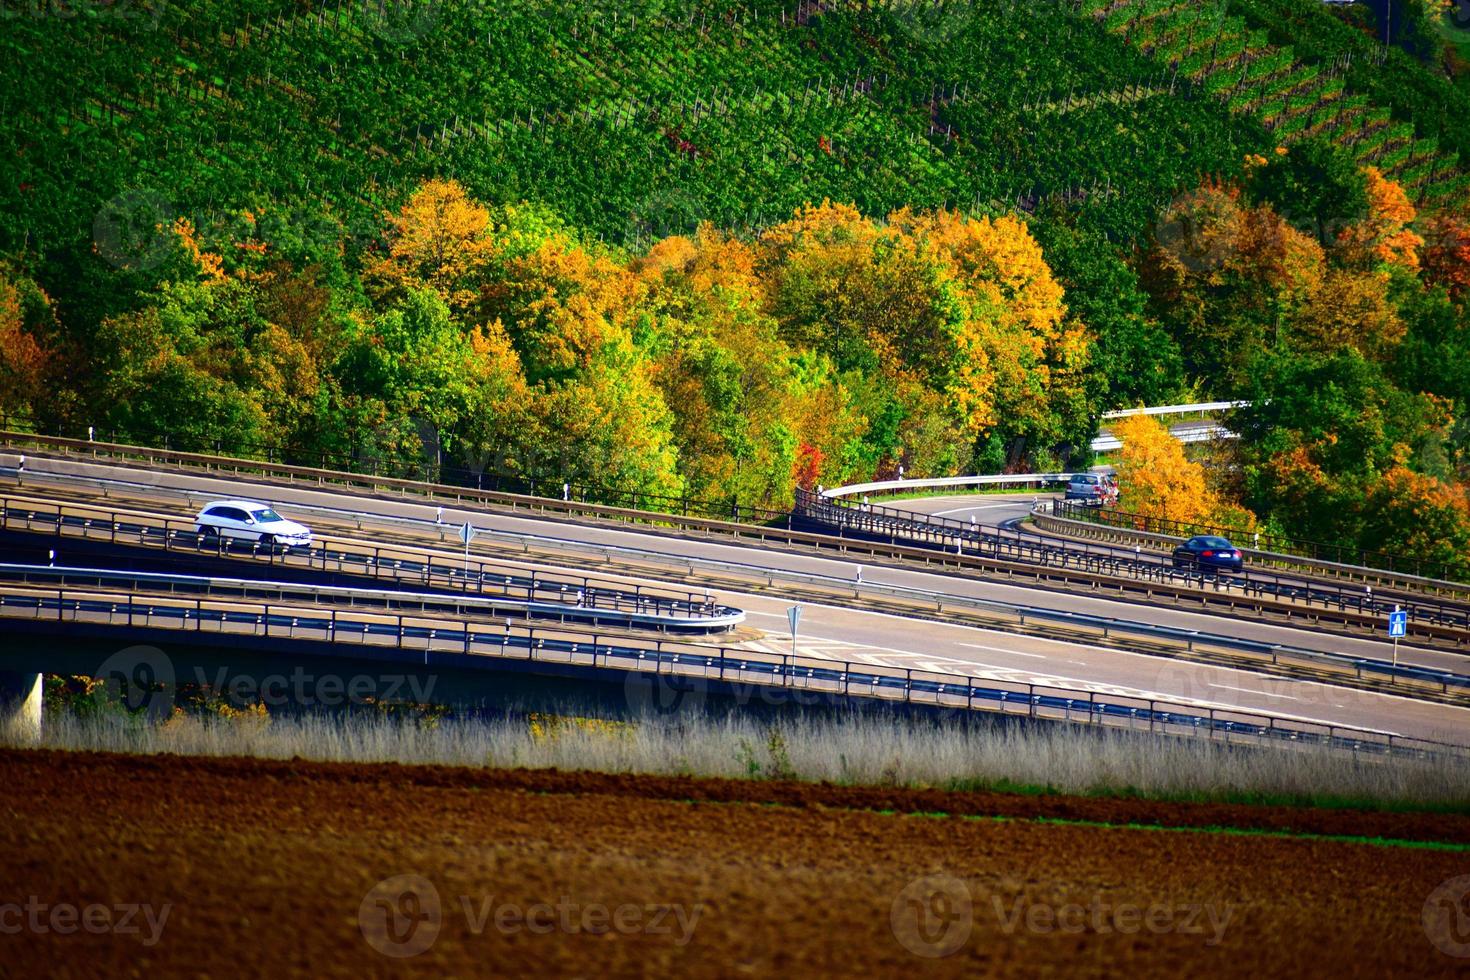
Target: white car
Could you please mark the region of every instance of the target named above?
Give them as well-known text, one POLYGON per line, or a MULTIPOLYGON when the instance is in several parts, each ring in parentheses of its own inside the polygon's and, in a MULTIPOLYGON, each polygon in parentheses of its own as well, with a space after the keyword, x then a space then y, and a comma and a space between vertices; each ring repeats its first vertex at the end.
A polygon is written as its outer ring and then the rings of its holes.
POLYGON ((281 517, 267 504, 242 500, 225 500, 211 503, 202 510, 196 519, 196 531, 207 540, 223 537, 254 541, 266 546, 282 545, 290 547, 310 545, 313 535, 308 527, 281 517))

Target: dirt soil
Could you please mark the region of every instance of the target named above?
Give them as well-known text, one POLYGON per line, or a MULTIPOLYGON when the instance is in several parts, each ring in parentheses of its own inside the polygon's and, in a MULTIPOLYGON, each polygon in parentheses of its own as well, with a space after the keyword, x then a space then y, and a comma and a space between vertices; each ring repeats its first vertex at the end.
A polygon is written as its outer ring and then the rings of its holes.
POLYGON ((1263 975, 1449 975, 1470 963, 1442 950, 1470 952, 1470 936, 1438 931, 1436 947, 1422 923, 1426 911, 1466 909, 1470 884, 1439 887, 1470 871, 1467 853, 1327 840, 1049 824, 1036 816, 1180 826, 1228 826, 1466 842, 1470 821, 1458 816, 1373 814, 987 794, 958 794, 595 774, 0 751, 0 975, 422 975, 869 974, 1263 975), (1009 816, 1012 820, 971 820, 957 814, 1009 816))

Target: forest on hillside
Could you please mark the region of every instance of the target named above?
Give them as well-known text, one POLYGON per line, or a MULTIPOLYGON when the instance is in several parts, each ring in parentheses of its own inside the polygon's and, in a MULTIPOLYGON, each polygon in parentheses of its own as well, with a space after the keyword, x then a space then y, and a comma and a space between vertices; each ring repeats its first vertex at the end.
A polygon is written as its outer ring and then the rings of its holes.
POLYGON ((1146 506, 1169 516, 1460 563, 1470 550, 1466 397, 1470 389, 1470 336, 1463 307, 1470 284, 1470 224, 1442 215, 1422 218, 1392 180, 1335 166, 1328 151, 1248 156, 1236 182, 1209 181, 1174 202, 1130 261, 1093 250, 1057 221, 1039 239, 1023 216, 974 217, 944 210, 865 215, 849 204, 810 204, 756 236, 737 237, 709 224, 632 251, 605 244, 537 205, 486 206, 453 181, 428 180, 383 221, 381 238, 349 263, 347 240, 266 212, 244 211, 200 229, 187 217, 151 227, 117 225, 149 268, 118 273, 139 287, 127 308, 103 317, 89 335, 67 327, 65 309, 13 263, 0 281, 0 404, 10 424, 71 433, 90 425, 109 438, 307 462, 326 461, 410 476, 568 481, 661 497, 785 507, 795 487, 889 477, 1078 467, 1093 462, 1086 447, 1105 408, 1202 392, 1252 402, 1229 420, 1243 438, 1210 451, 1206 493, 1182 488, 1146 506), (1285 204, 1314 213, 1323 238, 1282 217, 1285 204))
POLYGON ((1470 198, 1467 76, 1444 11, 1418 0, 1330 11, 1314 0, 1040 0, 981 5, 965 0, 528 2, 205 0, 187 7, 144 0, 9 17, 0 40, 0 172, 0 409, 8 426, 520 489, 577 486, 716 513, 788 504, 794 487, 883 477, 1084 467, 1104 411, 1209 398, 1252 402, 1226 421, 1242 438, 1198 454, 1174 495, 1149 492, 1124 503, 1189 520, 1459 564, 1470 554, 1466 491, 1470 446, 1470 198))

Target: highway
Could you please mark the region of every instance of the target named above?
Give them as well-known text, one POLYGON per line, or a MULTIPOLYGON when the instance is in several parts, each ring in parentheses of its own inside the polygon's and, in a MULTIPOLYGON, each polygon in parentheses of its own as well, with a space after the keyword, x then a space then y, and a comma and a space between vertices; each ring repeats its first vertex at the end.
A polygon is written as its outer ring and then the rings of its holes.
POLYGON ((984 493, 950 494, 919 498, 897 499, 879 497, 871 499, 874 504, 965 522, 973 520, 979 524, 1001 525, 1026 517, 1035 503, 1060 498, 1061 494, 1042 491, 1029 491, 1021 493, 984 493))
MULTIPOLYGON (((863 663, 958 673, 1024 683, 1056 684, 1104 693, 1158 695, 1218 706, 1373 728, 1416 737, 1457 742, 1470 741, 1470 709, 1224 667, 1200 665, 1089 644, 807 602, 797 641, 798 654, 863 663)), ((764 568, 859 579, 866 585, 889 585, 1179 626, 1314 649, 1384 659, 1392 655, 1387 643, 1298 627, 1241 620, 912 569, 865 565, 826 556, 756 547, 688 534, 661 533, 647 529, 446 507, 442 516, 448 526, 470 521, 484 532, 471 550, 512 562, 529 535, 565 550, 567 565, 584 571, 605 561, 594 548, 634 549, 643 574, 626 576, 627 585, 687 584, 701 560, 747 565, 750 580, 765 585, 764 568)), ((187 519, 209 498, 247 496, 273 502, 287 515, 315 525, 350 514, 361 515, 362 537, 372 539, 375 517, 434 521, 437 509, 421 502, 363 497, 330 489, 265 485, 182 472, 156 471, 31 456, 25 471, 24 491, 33 495, 83 477, 135 483, 127 495, 155 502, 157 509, 187 519)), ((751 649, 781 654, 792 651, 785 615, 791 600, 761 591, 722 587, 718 600, 745 610, 750 624, 765 633, 738 641, 751 649)), ((989 523, 1026 513, 1033 494, 1001 497, 979 495, 898 502, 902 506, 929 512, 971 507, 989 523)), ((1404 648, 1405 662, 1463 671, 1470 657, 1404 648)), ((452 555, 457 550, 432 528, 422 529, 424 544, 452 555)), ((14 466, 15 457, 0 454, 0 468, 14 466)), ((545 559, 527 560, 527 568, 546 568, 545 559)), ((2 480, 0 490, 14 487, 14 481, 2 480)))

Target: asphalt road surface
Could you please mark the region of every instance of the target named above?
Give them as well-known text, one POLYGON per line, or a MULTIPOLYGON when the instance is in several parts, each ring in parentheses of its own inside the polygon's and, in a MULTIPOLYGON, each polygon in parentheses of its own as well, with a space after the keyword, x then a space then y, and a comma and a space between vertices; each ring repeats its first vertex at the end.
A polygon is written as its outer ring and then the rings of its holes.
MULTIPOLYGON (((1410 736, 1460 742, 1470 741, 1470 710, 1257 673, 1249 670, 1199 665, 1072 642, 805 602, 797 647, 799 654, 861 663, 882 664, 1136 696, 1144 693, 1218 706, 1377 729, 1410 736)), ((861 581, 1181 627, 1320 650, 1386 659, 1392 654, 1389 644, 1300 627, 1241 620, 926 571, 863 565, 861 581)), ((501 561, 516 560, 504 537, 529 534, 583 545, 639 548, 645 561, 664 556, 670 566, 686 567, 689 558, 742 563, 750 566, 856 578, 859 566, 849 561, 638 529, 446 507, 443 521, 457 525, 469 520, 483 532, 472 549, 501 561)), ((104 477, 140 484, 161 511, 191 518, 208 499, 243 496, 273 502, 286 515, 312 523, 311 506, 396 517, 434 519, 435 507, 423 503, 358 497, 330 490, 250 484, 248 480, 145 470, 31 457, 26 468, 25 493, 36 494, 74 477, 104 477)), ((791 600, 723 588, 717 598, 746 610, 751 624, 766 631, 763 637, 746 641, 752 648, 790 653, 785 612, 791 600)), ((990 518, 1029 510, 1030 494, 1006 499, 926 500, 933 509, 996 507, 982 512, 990 518)), ((1400 661, 1462 671, 1470 668, 1470 657, 1403 648, 1400 661)), ((14 457, 0 454, 0 467, 14 467, 14 457)), ((14 481, 0 481, 0 492, 12 490, 14 481)), ((363 537, 372 537, 371 520, 364 524, 363 537)), ((577 568, 577 557, 569 552, 566 565, 577 568)))

